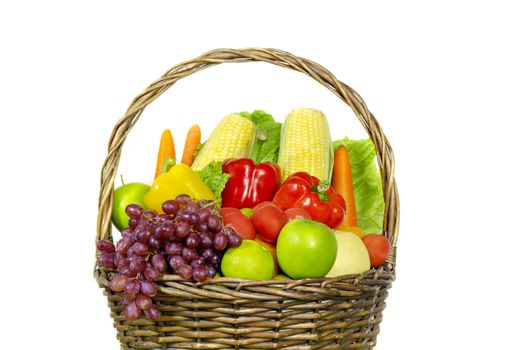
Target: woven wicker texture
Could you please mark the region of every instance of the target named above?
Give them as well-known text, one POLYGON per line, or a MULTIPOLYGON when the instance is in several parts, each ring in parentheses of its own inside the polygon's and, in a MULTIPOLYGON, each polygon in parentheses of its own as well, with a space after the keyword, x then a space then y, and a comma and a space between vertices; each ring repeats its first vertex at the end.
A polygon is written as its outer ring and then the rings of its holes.
POLYGON ((199 283, 183 281, 176 275, 166 275, 158 282, 159 292, 155 299, 163 317, 158 321, 143 320, 125 321, 120 295, 107 288, 114 272, 95 266, 95 277, 107 296, 118 338, 123 349, 371 349, 375 344, 388 291, 394 279, 399 218, 399 209, 397 189, 394 179, 394 161, 391 147, 378 123, 360 96, 319 64, 277 49, 250 48, 237 50, 227 49, 214 50, 173 67, 135 98, 124 115, 117 123, 110 137, 107 157, 102 167, 96 240, 111 239, 111 214, 114 184, 121 151, 126 137, 146 107, 177 81, 200 70, 222 63, 262 61, 304 73, 322 84, 344 101, 350 107, 374 143, 381 173, 386 206, 383 233, 391 241, 391 250, 387 262, 384 266, 361 275, 351 275, 334 278, 309 279, 296 281, 250 281, 221 278, 199 283))

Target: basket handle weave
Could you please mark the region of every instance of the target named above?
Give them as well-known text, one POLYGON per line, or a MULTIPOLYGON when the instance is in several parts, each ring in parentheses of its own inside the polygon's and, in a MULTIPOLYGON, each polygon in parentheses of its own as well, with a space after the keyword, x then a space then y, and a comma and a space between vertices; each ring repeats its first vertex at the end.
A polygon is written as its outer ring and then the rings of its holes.
POLYGON ((386 205, 384 217, 383 234, 391 241, 391 249, 387 262, 391 265, 395 265, 396 259, 396 245, 398 236, 399 216, 399 204, 397 188, 394 178, 394 159, 392 149, 379 124, 367 107, 362 98, 351 88, 338 80, 325 68, 314 62, 277 49, 261 48, 248 48, 239 50, 227 49, 219 49, 207 52, 197 58, 183 62, 171 68, 159 79, 153 83, 134 99, 123 117, 118 121, 111 134, 108 146, 108 155, 102 167, 96 240, 112 239, 111 232, 111 213, 112 209, 114 184, 121 152, 126 137, 139 118, 146 107, 179 80, 206 68, 223 63, 236 63, 257 61, 265 62, 304 73, 314 79, 334 93, 351 108, 367 132, 375 147, 382 180, 383 191, 386 205))

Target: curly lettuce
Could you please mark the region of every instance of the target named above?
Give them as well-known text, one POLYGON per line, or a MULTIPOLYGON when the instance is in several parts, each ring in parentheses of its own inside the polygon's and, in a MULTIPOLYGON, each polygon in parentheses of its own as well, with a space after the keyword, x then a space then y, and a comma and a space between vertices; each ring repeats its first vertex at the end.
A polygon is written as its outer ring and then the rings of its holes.
POLYGON ((228 180, 230 179, 230 175, 222 172, 222 161, 212 161, 206 166, 201 170, 196 172, 201 179, 211 190, 214 194, 218 201, 221 205, 222 195, 221 197, 222 192, 225 187, 228 180))

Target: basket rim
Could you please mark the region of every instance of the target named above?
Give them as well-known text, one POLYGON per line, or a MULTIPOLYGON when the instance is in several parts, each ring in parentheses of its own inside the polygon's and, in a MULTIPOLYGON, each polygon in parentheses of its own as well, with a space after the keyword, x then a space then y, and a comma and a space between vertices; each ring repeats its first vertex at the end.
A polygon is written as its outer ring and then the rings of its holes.
MULTIPOLYGON (((175 274, 163 274, 156 282, 160 291, 168 295, 172 294, 170 286, 181 286, 191 293, 198 293, 198 297, 204 295, 208 298, 222 298, 222 293, 217 287, 225 288, 224 292, 232 291, 244 300, 248 298, 247 294, 257 290, 261 292, 271 290, 291 291, 297 293, 333 297, 350 297, 350 290, 353 285, 353 293, 366 292, 376 292, 380 286, 390 287, 395 279, 395 272, 393 266, 385 264, 378 268, 374 268, 360 274, 350 274, 333 277, 328 277, 282 280, 253 280, 223 277, 219 277, 201 282, 183 279, 175 274)), ((94 275, 100 287, 109 289, 110 276, 118 272, 101 267, 96 267, 94 275)), ((225 293, 226 296, 232 293, 225 293)))

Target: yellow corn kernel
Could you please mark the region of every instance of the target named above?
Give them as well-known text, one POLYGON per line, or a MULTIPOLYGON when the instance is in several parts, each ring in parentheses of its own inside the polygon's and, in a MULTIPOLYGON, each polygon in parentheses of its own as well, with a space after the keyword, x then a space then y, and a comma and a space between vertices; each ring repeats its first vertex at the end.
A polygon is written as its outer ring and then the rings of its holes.
POLYGON ((281 142, 278 161, 281 171, 283 181, 294 172, 305 171, 323 181, 328 180, 330 176, 332 157, 332 151, 330 133, 328 123, 324 114, 320 111, 313 109, 302 108, 294 110, 288 114, 282 128, 281 137, 281 142))
POLYGON ((229 158, 244 158, 248 157, 254 138, 256 127, 252 121, 237 114, 231 114, 222 119, 198 154, 192 165, 192 169, 196 171, 202 169, 213 161, 222 161, 229 158))

